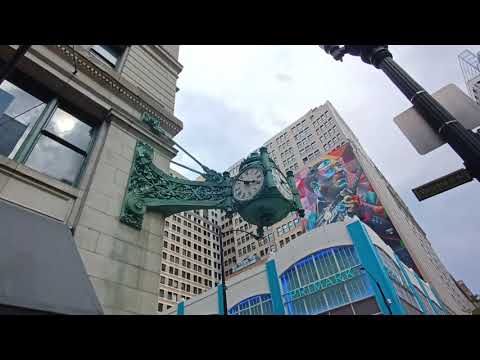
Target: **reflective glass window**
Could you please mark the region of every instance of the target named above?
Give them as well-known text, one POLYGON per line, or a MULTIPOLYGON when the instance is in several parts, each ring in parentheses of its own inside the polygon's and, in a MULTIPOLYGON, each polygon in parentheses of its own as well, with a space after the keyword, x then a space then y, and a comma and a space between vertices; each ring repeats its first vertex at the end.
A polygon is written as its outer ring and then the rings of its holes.
POLYGON ((22 142, 33 126, 45 109, 46 105, 44 102, 5 79, 0 86, 0 154, 9 157, 14 156, 14 150, 18 149, 18 145, 22 142))
POLYGON ((244 300, 229 309, 228 314, 231 315, 269 315, 273 314, 273 309, 271 297, 268 293, 251 297, 244 300))
POLYGON ((308 256, 294 264, 280 276, 284 301, 288 314, 301 315, 305 314, 313 315, 327 313, 332 310, 343 307, 347 304, 370 297, 373 293, 365 273, 357 271, 353 278, 336 284, 325 285, 328 278, 347 269, 354 268, 360 265, 357 254, 352 246, 342 246, 322 250, 308 256), (299 293, 293 290, 305 291, 299 293))

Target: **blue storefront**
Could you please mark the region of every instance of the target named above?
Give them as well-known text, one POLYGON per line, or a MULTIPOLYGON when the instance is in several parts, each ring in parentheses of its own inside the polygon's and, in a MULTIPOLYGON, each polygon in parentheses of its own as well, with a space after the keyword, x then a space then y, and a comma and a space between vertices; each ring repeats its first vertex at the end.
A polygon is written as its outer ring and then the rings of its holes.
MULTIPOLYGON (((330 229, 305 234, 295 242, 284 248, 265 262, 227 282, 228 315, 373 315, 377 314, 408 315, 438 315, 447 314, 447 310, 435 294, 434 290, 409 268, 401 262, 396 255, 359 220, 350 223, 338 224, 330 229)), ((217 298, 217 313, 222 314, 220 289, 211 289, 217 296, 204 295, 204 297, 179 304, 180 314, 210 314, 213 312, 202 310, 208 308, 207 302, 217 298), (191 303, 191 311, 185 311, 191 303)))

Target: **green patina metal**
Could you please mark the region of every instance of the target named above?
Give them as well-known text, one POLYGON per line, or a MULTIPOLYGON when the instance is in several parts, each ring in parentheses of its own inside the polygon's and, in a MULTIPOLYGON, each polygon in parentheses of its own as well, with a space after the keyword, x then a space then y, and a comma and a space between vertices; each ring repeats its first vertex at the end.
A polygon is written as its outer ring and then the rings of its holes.
POLYGON ((157 118, 147 113, 143 113, 142 116, 141 121, 148 126, 149 126, 150 130, 157 135, 167 135, 165 131, 162 129, 161 125, 161 121, 157 118))
POLYGON ((249 223, 256 224, 258 228, 257 232, 259 236, 263 236, 263 227, 272 225, 283 219, 290 213, 296 211, 303 217, 304 213, 301 203, 298 191, 296 188, 293 172, 289 171, 286 178, 288 184, 293 195, 293 199, 289 200, 282 195, 274 182, 272 173, 273 169, 278 169, 274 161, 268 156, 267 148, 261 147, 258 152, 254 152, 241 163, 239 167, 239 174, 237 178, 248 169, 254 167, 261 167, 264 172, 265 180, 262 189, 257 193, 255 197, 246 202, 235 202, 235 210, 249 223))
POLYGON ((165 216, 184 211, 196 209, 216 208, 224 210, 228 213, 233 211, 231 192, 231 179, 226 172, 222 175, 212 170, 203 175, 206 181, 193 181, 176 178, 167 174, 153 164, 153 149, 150 145, 139 141, 136 146, 132 167, 123 204, 120 221, 137 229, 141 229, 144 215, 147 209, 160 212, 165 216))
MULTIPOLYGON (((195 160, 203 168, 201 174, 205 181, 194 181, 177 178, 167 174, 153 164, 154 149, 149 145, 143 142, 137 142, 131 171, 120 217, 121 222, 140 230, 142 226, 144 213, 148 210, 160 212, 166 217, 179 212, 198 209, 220 209, 225 211, 228 217, 232 216, 234 212, 238 212, 246 221, 257 226, 257 232, 259 236, 263 236, 263 227, 272 225, 285 217, 292 211, 297 211, 303 217, 303 210, 292 172, 288 172, 286 179, 292 193, 293 197, 289 199, 283 196, 275 183, 272 173, 272 169, 278 169, 272 159, 268 156, 267 149, 263 146, 258 152, 254 152, 241 163, 239 174, 233 179, 227 171, 221 174, 203 165, 173 140, 174 144, 195 160), (233 195, 233 185, 240 175, 250 167, 260 168, 265 178, 262 188, 248 201, 236 201, 233 195)), ((161 128, 160 120, 146 113, 142 117, 142 122, 149 126, 152 132, 158 135, 167 133, 161 128)))

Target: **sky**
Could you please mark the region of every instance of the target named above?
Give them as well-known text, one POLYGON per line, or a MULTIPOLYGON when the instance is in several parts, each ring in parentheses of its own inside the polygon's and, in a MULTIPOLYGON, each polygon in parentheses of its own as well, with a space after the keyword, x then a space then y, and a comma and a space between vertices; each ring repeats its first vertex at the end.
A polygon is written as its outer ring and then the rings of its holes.
MULTIPOLYGON (((184 129, 174 139, 207 166, 218 171, 223 171, 258 147, 311 109, 330 101, 353 131, 368 154, 403 199, 422 228, 442 261, 457 280, 464 280, 474 293, 480 293, 480 224, 479 219, 480 183, 474 181, 421 202, 416 199, 411 189, 463 167, 462 161, 447 144, 423 156, 418 154, 393 121, 395 116, 412 105, 381 71, 364 63, 357 57, 345 56, 343 62, 335 61, 317 46, 212 46, 196 45, 180 47, 179 61, 184 67, 178 78, 175 114, 184 123, 184 129)), ((480 50, 479 45, 446 46, 401 45, 390 47, 394 59, 419 83, 431 94, 451 82, 467 93, 457 55, 466 48, 476 53, 480 50)), ((197 165, 180 152, 174 160, 197 169, 197 165)), ((194 174, 172 165, 174 169, 193 179, 194 174)))

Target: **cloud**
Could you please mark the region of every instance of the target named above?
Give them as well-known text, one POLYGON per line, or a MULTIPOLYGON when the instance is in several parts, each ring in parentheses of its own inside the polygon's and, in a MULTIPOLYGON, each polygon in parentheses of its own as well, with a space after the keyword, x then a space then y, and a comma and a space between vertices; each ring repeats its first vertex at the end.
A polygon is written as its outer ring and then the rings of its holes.
MULTIPOLYGON (((177 116, 184 120, 184 129, 175 139, 178 143, 205 165, 220 172, 225 170, 236 161, 248 155, 248 153, 258 148, 268 135, 265 131, 259 130, 254 115, 245 110, 236 109, 228 106, 222 99, 208 96, 198 93, 185 91, 182 97, 179 97, 177 104, 177 116)), ((183 154, 179 154, 174 160, 197 169, 201 169, 196 163, 183 154)))
MULTIPOLYGON (((381 71, 365 64, 359 58, 345 57, 343 62, 336 62, 315 46, 182 46, 179 57, 184 69, 179 78, 179 86, 182 90, 177 93, 176 115, 183 121, 185 128, 178 136, 179 142, 214 169, 223 170, 265 142, 279 131, 305 114, 311 109, 329 100, 352 129, 369 155, 404 200, 424 230, 439 256, 455 278, 464 280, 473 291, 480 292, 480 278, 475 276, 480 270, 477 259, 480 229, 476 199, 480 199, 480 186, 476 181, 419 203, 410 189, 462 167, 462 160, 446 145, 422 157, 417 153, 393 122, 394 117, 412 105, 381 71), (278 86, 282 81, 289 86, 278 86)), ((431 93, 450 83, 454 83, 466 91, 457 57, 460 52, 468 48, 475 53, 480 50, 480 46, 391 46, 394 58, 412 77, 431 93)))
POLYGON ((280 73, 276 73, 275 76, 276 79, 281 82, 286 83, 291 83, 293 81, 292 77, 286 74, 280 73))

